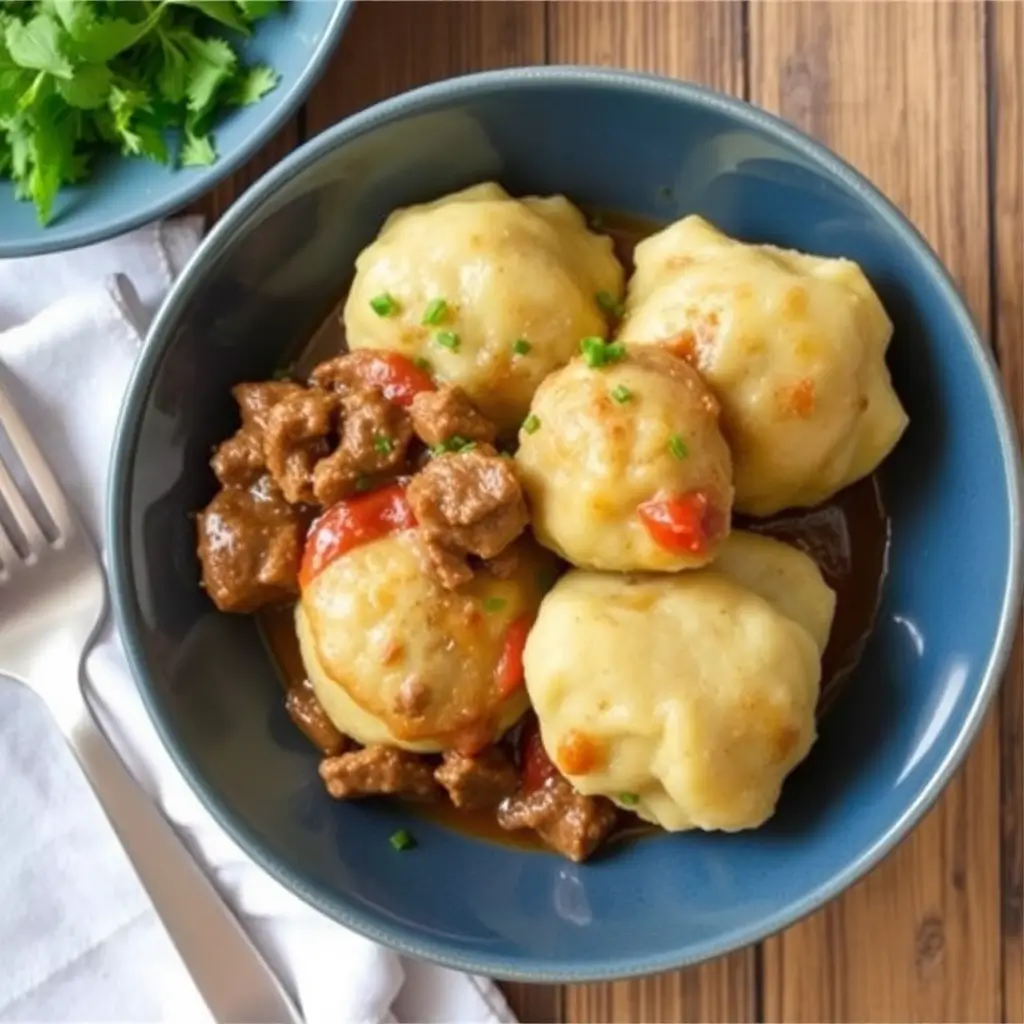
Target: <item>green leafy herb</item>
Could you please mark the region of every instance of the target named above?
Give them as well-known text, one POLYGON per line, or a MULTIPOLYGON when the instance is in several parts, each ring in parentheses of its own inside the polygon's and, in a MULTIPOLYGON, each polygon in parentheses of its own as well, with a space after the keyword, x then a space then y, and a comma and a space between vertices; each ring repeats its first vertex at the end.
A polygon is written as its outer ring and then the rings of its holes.
POLYGON ((420 322, 424 325, 433 326, 439 326, 444 321, 448 311, 448 305, 445 299, 441 298, 434 298, 428 305, 420 322))
POLYGON ((440 346, 448 349, 453 352, 458 352, 460 345, 460 338, 457 333, 450 331, 438 331, 434 336, 435 342, 440 346))
POLYGON ((431 453, 435 456, 437 456, 452 452, 461 453, 470 451, 476 448, 476 442, 467 439, 459 435, 455 435, 441 442, 430 447, 431 453))
POLYGON ((182 167, 208 165, 218 158, 212 129, 223 110, 257 102, 278 85, 279 74, 265 65, 243 65, 237 45, 255 23, 279 9, 279 0, 145 0, 117 3, 107 0, 0 0, 0 177, 12 180, 16 197, 34 202, 40 222, 49 222, 60 187, 87 179, 98 155, 110 150, 182 167))
POLYGON ((599 291, 595 297, 600 308, 607 314, 617 317, 621 317, 624 311, 623 302, 607 291, 599 291))
POLYGON ((620 404, 628 403, 633 397, 630 389, 624 385, 619 385, 611 390, 611 396, 613 400, 620 404))
POLYGON ((541 420, 533 413, 527 416, 522 425, 522 430, 528 434, 534 434, 541 426, 541 420))
POLYGON ((390 436, 379 434, 374 438, 373 445, 376 452, 383 455, 390 455, 394 450, 395 445, 394 441, 390 436))
POLYGON ((369 303, 374 312, 381 317, 389 317, 394 315, 400 310, 399 303, 388 293, 383 293, 370 299, 369 303))
POLYGON ((689 449, 680 435, 674 434, 669 440, 668 446, 670 451, 676 459, 681 461, 687 458, 689 454, 689 449))
POLYGON ((413 358, 413 362, 416 367, 421 370, 428 373, 432 372, 433 368, 429 360, 423 357, 418 357, 413 358))
POLYGON ((620 803, 626 806, 636 806, 639 802, 639 794, 628 792, 624 792, 619 794, 618 798, 620 803))
POLYGON ((391 835, 389 842, 393 849, 400 852, 407 851, 413 849, 417 846, 417 841, 406 829, 400 829, 391 835))
POLYGON ((489 597, 484 600, 483 605, 485 611, 489 613, 499 612, 505 608, 507 604, 507 600, 500 597, 489 597))
POLYGON ((528 354, 531 350, 531 345, 526 339, 520 338, 515 341, 512 346, 513 352, 516 355, 523 356, 528 354))
POLYGON ((372 478, 365 476, 358 476, 355 482, 354 488, 357 493, 364 493, 372 489, 374 487, 372 478))
POLYGON ((624 345, 617 342, 608 342, 604 339, 597 336, 589 336, 581 339, 580 350, 588 367, 595 368, 600 368, 623 359, 626 353, 624 345))

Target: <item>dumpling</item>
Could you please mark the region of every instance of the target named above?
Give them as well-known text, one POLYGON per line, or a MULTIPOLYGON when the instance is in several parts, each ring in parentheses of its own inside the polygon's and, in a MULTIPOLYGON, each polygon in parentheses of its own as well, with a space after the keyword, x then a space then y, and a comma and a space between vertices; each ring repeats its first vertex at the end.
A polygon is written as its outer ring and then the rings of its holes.
POLYGON ((540 578, 554 559, 523 541, 516 547, 514 568, 504 580, 481 568, 458 592, 445 589, 428 570, 417 530, 405 530, 360 545, 337 557, 303 586, 296 612, 296 625, 303 661, 316 696, 336 728, 364 744, 378 743, 426 752, 452 748, 469 754, 495 741, 528 707, 522 680, 520 652, 542 595, 540 578))
POLYGON ((721 403, 723 426, 733 453, 737 511, 766 516, 783 508, 815 505, 874 470, 893 449, 909 421, 892 386, 884 358, 893 326, 873 289, 857 263, 733 241, 698 216, 689 216, 638 244, 635 254, 636 270, 629 284, 626 314, 619 337, 623 342, 664 344, 696 366, 721 403))
POLYGON ((772 815, 785 777, 808 753, 816 736, 815 711, 820 685, 820 656, 831 625, 835 597, 808 556, 780 542, 735 531, 723 546, 721 558, 708 568, 671 575, 620 575, 570 571, 545 598, 525 648, 525 678, 547 753, 580 793, 605 796, 670 831, 693 829, 734 831, 759 826, 772 815))
POLYGON ((539 541, 579 567, 616 571, 670 571, 709 563, 729 530, 732 501, 731 455, 718 426, 718 405, 694 369, 675 356, 651 347, 627 348, 623 359, 593 369, 581 358, 550 375, 537 391, 515 458, 521 480, 529 499, 534 530, 539 541))
POLYGON ((513 199, 499 185, 487 182, 432 202, 395 211, 386 221, 377 239, 357 257, 355 278, 345 306, 344 320, 349 348, 391 349, 429 362, 438 381, 462 386, 482 413, 504 430, 515 429, 526 415, 532 395, 545 375, 572 358, 582 337, 607 334, 606 316, 597 297, 600 293, 606 306, 622 297, 624 275, 608 237, 589 232, 582 214, 563 197, 513 199))

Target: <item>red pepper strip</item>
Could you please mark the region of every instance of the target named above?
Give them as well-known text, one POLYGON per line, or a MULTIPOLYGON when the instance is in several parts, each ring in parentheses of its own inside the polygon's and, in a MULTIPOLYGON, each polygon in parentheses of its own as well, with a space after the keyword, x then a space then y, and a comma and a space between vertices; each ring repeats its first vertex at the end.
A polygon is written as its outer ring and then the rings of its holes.
POLYGON ((350 499, 343 499, 329 508, 313 523, 307 536, 299 576, 300 586, 305 587, 334 560, 353 548, 392 533, 416 527, 416 521, 401 485, 393 484, 350 499))
POLYGON ((398 353, 388 352, 370 352, 362 350, 363 357, 359 366, 359 375, 367 385, 378 388, 387 400, 405 408, 411 405, 414 396, 420 392, 437 390, 435 384, 429 375, 420 369, 408 358, 398 353))
POLYGON ((701 554, 706 550, 709 540, 712 510, 704 492, 696 491, 687 494, 654 498, 638 505, 638 515, 655 543, 669 551, 701 554))
POLYGON ((526 642, 534 617, 528 614, 515 619, 509 626, 505 634, 502 652, 495 670, 495 678, 499 693, 503 697, 507 697, 524 684, 523 654, 526 642))
POLYGON ((530 720, 524 727, 520 737, 520 766, 523 792, 529 793, 541 788, 548 780, 561 774, 548 756, 542 743, 538 724, 536 718, 531 716, 530 720))

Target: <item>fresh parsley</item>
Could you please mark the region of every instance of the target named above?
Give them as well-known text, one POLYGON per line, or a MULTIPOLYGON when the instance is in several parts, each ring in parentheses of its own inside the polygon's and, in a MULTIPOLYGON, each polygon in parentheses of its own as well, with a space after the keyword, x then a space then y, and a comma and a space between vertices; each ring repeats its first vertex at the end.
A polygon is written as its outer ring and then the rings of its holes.
POLYGON ((203 166, 218 158, 211 128, 224 110, 257 102, 278 85, 279 73, 264 65, 243 65, 237 45, 258 21, 280 9, 284 0, 142 0, 126 4, 102 0, 24 0, 18 3, 0 2, 0 178, 12 179, 17 197, 34 203, 40 223, 49 223, 60 187, 87 179, 97 156, 111 150, 176 166, 203 166))

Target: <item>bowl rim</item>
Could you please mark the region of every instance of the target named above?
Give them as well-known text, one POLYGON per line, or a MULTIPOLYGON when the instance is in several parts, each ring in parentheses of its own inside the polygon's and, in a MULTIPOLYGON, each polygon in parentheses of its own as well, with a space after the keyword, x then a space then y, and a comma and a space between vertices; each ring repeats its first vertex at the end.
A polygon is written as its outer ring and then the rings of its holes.
POLYGON ((385 100, 341 121, 303 144, 256 181, 213 228, 179 277, 152 324, 126 390, 116 430, 108 489, 107 534, 113 604, 122 642, 146 709, 171 757, 211 815, 254 861, 303 900, 344 926, 396 950, 447 967, 511 981, 558 983, 608 980, 640 976, 696 964, 756 943, 791 925, 829 902, 882 861, 916 826, 955 774, 979 731, 1009 660, 1024 579, 1021 573, 1022 476, 1015 430, 991 349, 985 345, 952 278, 921 234, 892 202, 848 163, 789 123, 746 102, 690 82, 649 74, 579 65, 519 67, 465 75, 426 85, 385 100), (972 703, 941 763, 902 814, 885 828, 870 848, 819 886, 778 911, 684 949, 675 947, 656 955, 632 956, 627 952, 596 957, 583 966, 526 960, 527 966, 484 951, 453 951, 441 940, 425 938, 400 923, 386 919, 305 881, 261 849, 260 840, 201 778, 159 717, 140 643, 127 531, 134 458, 143 414, 178 313, 190 299, 205 268, 229 246, 252 214, 284 183, 334 149, 386 123, 500 89, 565 88, 627 91, 717 111, 798 151, 841 181, 901 236, 918 263, 949 300, 959 334, 965 337, 996 421, 1003 471, 1008 484, 1010 551, 997 632, 972 703))
POLYGON ((324 71, 340 40, 355 6, 355 0, 330 0, 336 5, 301 72, 283 92, 274 111, 229 154, 220 157, 208 167, 189 169, 192 173, 183 173, 159 199, 132 207, 99 225, 75 229, 73 222, 63 228, 58 218, 51 226, 40 229, 38 237, 6 240, 0 235, 0 259, 28 257, 73 250, 125 233, 176 212, 213 188, 245 164, 294 114, 324 71))

